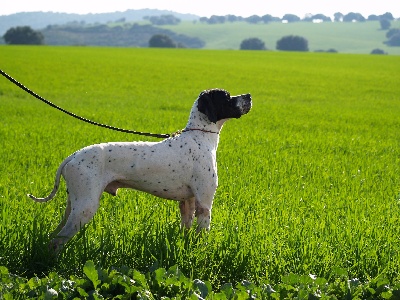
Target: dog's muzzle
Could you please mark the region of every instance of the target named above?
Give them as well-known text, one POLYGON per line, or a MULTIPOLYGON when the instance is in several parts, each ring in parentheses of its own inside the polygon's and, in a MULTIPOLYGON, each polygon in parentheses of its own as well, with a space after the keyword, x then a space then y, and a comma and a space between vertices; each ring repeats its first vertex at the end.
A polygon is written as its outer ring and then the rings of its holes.
POLYGON ((240 95, 232 96, 231 99, 237 103, 237 107, 240 109, 242 115, 247 114, 250 110, 252 106, 251 95, 249 94, 244 94, 240 95))

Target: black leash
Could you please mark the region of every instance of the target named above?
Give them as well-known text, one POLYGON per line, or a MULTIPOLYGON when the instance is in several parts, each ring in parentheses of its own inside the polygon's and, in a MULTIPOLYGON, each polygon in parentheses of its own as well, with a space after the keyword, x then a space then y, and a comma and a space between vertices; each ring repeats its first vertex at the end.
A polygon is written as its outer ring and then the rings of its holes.
POLYGON ((0 69, 0 74, 7 78, 10 81, 31 95, 52 107, 57 109, 77 119, 93 125, 121 132, 140 135, 153 137, 160 138, 168 138, 177 134, 179 134, 179 132, 172 134, 159 134, 142 132, 131 130, 124 129, 96 122, 79 116, 62 108, 47 100, 42 97, 26 87, 22 84, 0 69))

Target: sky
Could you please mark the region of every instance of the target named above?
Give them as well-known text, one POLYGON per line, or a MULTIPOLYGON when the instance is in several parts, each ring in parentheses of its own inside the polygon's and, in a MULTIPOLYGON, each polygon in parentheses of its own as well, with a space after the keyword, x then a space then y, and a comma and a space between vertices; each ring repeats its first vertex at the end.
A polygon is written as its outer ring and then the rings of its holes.
POLYGON ((345 1, 341 0, 332 1, 324 0, 254 0, 149 0, 143 1, 121 0, 98 0, 94 1, 82 0, 12 0, 4 2, 0 7, 0 15, 7 15, 19 12, 46 11, 86 14, 87 13, 100 13, 107 12, 124 11, 128 9, 141 9, 145 8, 160 9, 164 9, 181 13, 190 13, 202 16, 221 15, 232 14, 246 17, 254 14, 259 15, 269 14, 280 17, 287 13, 295 14, 302 18, 309 13, 314 14, 321 13, 331 17, 336 12, 340 12, 344 14, 351 12, 356 12, 360 13, 365 17, 371 14, 379 15, 390 11, 396 18, 400 17, 400 6, 398 0, 349 0, 345 1))

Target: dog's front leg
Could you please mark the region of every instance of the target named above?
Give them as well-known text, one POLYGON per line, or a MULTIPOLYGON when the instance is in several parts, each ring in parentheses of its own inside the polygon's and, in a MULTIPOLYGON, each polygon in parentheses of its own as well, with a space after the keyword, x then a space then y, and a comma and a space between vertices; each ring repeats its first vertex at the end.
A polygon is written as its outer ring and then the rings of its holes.
POLYGON ((203 230, 204 229, 208 231, 210 230, 211 216, 211 205, 209 206, 202 205, 200 202, 196 201, 196 210, 195 214, 197 218, 197 232, 199 232, 203 230))
POLYGON ((184 228, 189 229, 192 225, 196 206, 195 205, 195 199, 193 196, 192 198, 180 202, 179 206, 181 215, 181 226, 182 230, 184 228))

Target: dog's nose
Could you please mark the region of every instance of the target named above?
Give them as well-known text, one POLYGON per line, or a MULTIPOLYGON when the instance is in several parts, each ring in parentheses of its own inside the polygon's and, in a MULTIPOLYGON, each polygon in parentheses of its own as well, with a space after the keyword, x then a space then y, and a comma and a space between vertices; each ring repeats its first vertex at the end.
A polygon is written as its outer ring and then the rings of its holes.
POLYGON ((250 110, 252 106, 251 94, 242 94, 240 95, 239 95, 231 97, 231 99, 235 99, 236 104, 239 105, 242 113, 242 115, 248 113, 250 110))
POLYGON ((250 109, 252 105, 252 101, 251 94, 243 94, 238 97, 240 97, 244 100, 245 104, 245 106, 249 106, 250 109))

